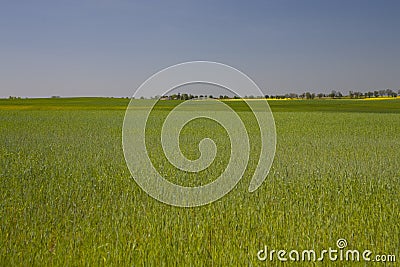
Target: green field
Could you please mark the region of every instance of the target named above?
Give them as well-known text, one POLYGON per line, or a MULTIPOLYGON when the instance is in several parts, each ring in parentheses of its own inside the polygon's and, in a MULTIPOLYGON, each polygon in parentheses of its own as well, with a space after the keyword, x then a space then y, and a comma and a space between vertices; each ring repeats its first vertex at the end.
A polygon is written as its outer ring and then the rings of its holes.
MULTIPOLYGON (((275 265, 279 262, 259 262, 257 252, 264 248, 292 250, 336 248, 336 242, 340 237, 347 240, 349 249, 370 250, 375 254, 394 254, 400 263, 400 100, 275 100, 269 102, 275 118, 277 134, 277 151, 271 170, 263 185, 252 194, 247 191, 252 172, 258 159, 260 138, 252 115, 241 101, 227 101, 246 123, 250 135, 252 156, 244 176, 234 190, 216 202, 198 208, 177 208, 156 201, 139 188, 131 177, 123 156, 121 137, 123 118, 129 99, 94 98, 42 99, 0 100, 0 266, 36 266, 57 265, 61 266, 102 265, 127 266, 244 266, 275 265)), ((185 185, 206 184, 222 171, 227 162, 229 141, 223 129, 218 125, 206 120, 198 124, 194 123, 185 128, 180 139, 183 152, 189 159, 199 157, 197 142, 208 136, 217 142, 219 153, 210 168, 196 176, 174 169, 163 156, 159 139, 161 121, 179 101, 161 101, 152 114, 149 124, 149 140, 147 144, 152 161, 167 179, 185 185)), ((356 265, 351 263, 337 262, 337 266, 356 265)), ((326 259, 320 266, 333 263, 326 259)))

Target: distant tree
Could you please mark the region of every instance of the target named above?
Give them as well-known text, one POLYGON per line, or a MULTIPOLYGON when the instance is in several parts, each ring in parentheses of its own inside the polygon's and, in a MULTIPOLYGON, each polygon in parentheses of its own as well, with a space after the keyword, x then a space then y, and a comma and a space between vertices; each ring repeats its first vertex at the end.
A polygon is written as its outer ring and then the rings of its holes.
POLYGON ((379 91, 375 90, 374 93, 374 97, 379 97, 379 91))
POLYGON ((338 93, 334 90, 333 89, 329 95, 329 97, 334 98, 335 98, 335 97, 337 94, 338 93))
POLYGON ((323 93, 318 93, 317 96, 320 100, 324 95, 323 93))
POLYGON ((390 95, 392 98, 395 92, 391 89, 386 89, 386 94, 389 98, 390 95))
POLYGON ((354 98, 354 92, 353 91, 349 91, 349 96, 351 99, 354 98))
POLYGON ((354 97, 356 98, 360 98, 362 94, 361 92, 354 92, 354 97))
POLYGON ((369 91, 367 94, 367 95, 370 99, 374 94, 373 92, 369 91))
POLYGON ((265 99, 269 99, 270 98, 269 95, 265 95, 265 99))
POLYGON ((209 99, 210 97, 212 100, 213 96, 214 95, 209 95, 209 99))

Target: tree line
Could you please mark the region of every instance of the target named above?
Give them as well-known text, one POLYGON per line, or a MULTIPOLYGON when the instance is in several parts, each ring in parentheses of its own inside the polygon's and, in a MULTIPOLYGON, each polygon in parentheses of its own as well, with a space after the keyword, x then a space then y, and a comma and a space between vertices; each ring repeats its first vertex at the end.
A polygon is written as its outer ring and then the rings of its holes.
MULTIPOLYGON (((339 91, 333 90, 329 93, 315 93, 307 92, 299 94, 297 93, 289 93, 281 95, 274 95, 254 96, 253 95, 245 96, 243 98, 254 99, 317 99, 327 98, 338 99, 345 98, 356 99, 378 97, 395 97, 400 96, 400 88, 397 92, 392 89, 386 89, 382 90, 375 90, 366 92, 354 91, 349 91, 347 95, 339 91)), ((153 98, 160 98, 163 100, 180 100, 203 99, 239 99, 240 97, 236 96, 220 95, 216 96, 212 95, 196 95, 184 93, 178 93, 176 94, 160 96, 156 96, 153 98)))

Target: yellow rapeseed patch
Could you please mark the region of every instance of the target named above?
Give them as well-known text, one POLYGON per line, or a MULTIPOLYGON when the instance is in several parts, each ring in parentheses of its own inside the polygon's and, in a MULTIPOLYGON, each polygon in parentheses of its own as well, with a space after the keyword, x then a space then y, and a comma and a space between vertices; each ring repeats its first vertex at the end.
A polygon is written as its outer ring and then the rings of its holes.
POLYGON ((380 97, 366 98, 363 100, 387 100, 400 99, 400 96, 396 96, 398 97, 380 97))

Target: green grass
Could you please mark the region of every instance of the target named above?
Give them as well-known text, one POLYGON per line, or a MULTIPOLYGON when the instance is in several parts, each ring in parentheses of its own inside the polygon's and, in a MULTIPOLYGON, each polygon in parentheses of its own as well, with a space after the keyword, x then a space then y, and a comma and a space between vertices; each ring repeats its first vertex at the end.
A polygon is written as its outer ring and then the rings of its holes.
POLYGON ((0 110, 67 110, 125 110, 129 102, 129 99, 123 98, 116 98, 86 97, 78 97, 74 98, 41 98, 19 99, 0 99, 0 110))
MULTIPOLYGON (((336 239, 346 238, 350 249, 370 249, 376 254, 396 254, 398 263, 400 256, 400 201, 399 197, 400 187, 400 100, 361 101, 355 100, 269 101, 274 114, 278 140, 276 156, 270 172, 263 185, 254 193, 248 193, 247 189, 257 158, 258 139, 255 126, 250 123, 246 124, 252 138, 251 146, 253 152, 246 175, 229 194, 214 203, 199 208, 176 208, 156 201, 140 189, 131 177, 124 160, 121 141, 121 130, 125 109, 128 103, 126 99, 75 98, 67 99, 0 100, 0 266, 89 265, 110 265, 121 266, 144 265, 219 266, 266 265, 257 260, 256 253, 266 245, 272 249, 312 249, 319 250, 336 247, 336 239)), ((182 180, 162 156, 157 138, 162 118, 179 102, 163 101, 153 114, 148 146, 153 161, 167 178, 175 182, 192 185, 201 182, 209 182, 226 165, 226 133, 217 125, 208 122, 208 131, 194 123, 183 130, 181 138, 183 151, 189 158, 198 156, 196 142, 202 138, 212 136, 219 145, 220 153, 210 169, 195 177, 187 176, 182 180)), ((252 122, 252 116, 241 102, 228 102, 247 121, 252 122)), ((334 264, 325 259, 324 264, 334 264)))

